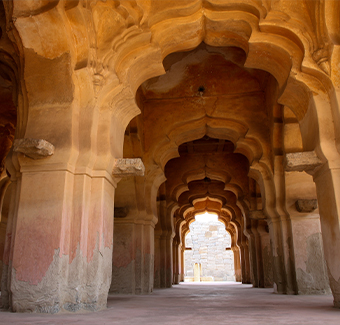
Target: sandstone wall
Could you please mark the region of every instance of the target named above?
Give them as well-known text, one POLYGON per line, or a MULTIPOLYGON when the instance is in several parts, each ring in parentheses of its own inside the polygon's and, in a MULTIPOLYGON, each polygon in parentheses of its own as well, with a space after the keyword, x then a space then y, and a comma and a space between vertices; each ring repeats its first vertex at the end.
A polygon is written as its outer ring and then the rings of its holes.
POLYGON ((212 277, 214 281, 235 281, 234 258, 232 250, 225 250, 231 247, 231 238, 225 229, 224 224, 218 221, 207 223, 196 221, 190 225, 190 231, 186 237, 186 248, 191 248, 191 250, 185 250, 185 275, 188 279, 194 276, 194 263, 201 263, 201 277, 212 277))

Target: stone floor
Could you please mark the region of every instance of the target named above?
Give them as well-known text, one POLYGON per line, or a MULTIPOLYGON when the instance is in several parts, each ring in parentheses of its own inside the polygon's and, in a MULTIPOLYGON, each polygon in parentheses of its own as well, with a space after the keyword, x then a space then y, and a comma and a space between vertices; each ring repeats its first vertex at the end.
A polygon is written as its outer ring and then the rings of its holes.
POLYGON ((185 325, 193 324, 197 325, 212 324, 301 324, 340 324, 340 310, 332 308, 332 296, 290 296, 273 294, 271 289, 259 289, 253 288, 249 285, 244 285, 233 282, 210 283, 183 283, 170 289, 155 290, 153 294, 140 296, 110 295, 108 301, 108 309, 95 313, 60 314, 56 315, 36 314, 20 314, 1 311, 0 316, 0 324, 35 324, 39 325, 68 324, 134 324, 138 325, 145 324, 178 324, 185 325))

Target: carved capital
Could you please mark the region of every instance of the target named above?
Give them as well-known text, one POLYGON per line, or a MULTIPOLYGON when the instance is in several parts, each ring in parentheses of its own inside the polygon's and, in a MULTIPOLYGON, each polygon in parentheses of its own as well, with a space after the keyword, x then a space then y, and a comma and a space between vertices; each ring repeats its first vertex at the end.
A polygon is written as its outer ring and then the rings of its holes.
POLYGON ((132 176, 144 176, 145 168, 143 163, 141 159, 140 158, 130 159, 125 159, 121 158, 123 159, 116 159, 114 164, 113 171, 112 173, 114 177, 120 178, 132 176))
POLYGON ((307 171, 312 171, 316 168, 322 165, 322 162, 314 151, 308 151, 310 152, 305 152, 287 153, 286 156, 286 171, 300 171, 298 172, 307 171))
POLYGON ((311 200, 305 199, 298 199, 295 203, 296 208, 298 212, 305 213, 312 212, 317 209, 318 206, 317 201, 316 199, 309 199, 311 200))
POLYGON ((18 139, 14 140, 13 151, 22 153, 29 157, 33 159, 40 159, 48 157, 54 154, 55 147, 52 144, 45 140, 41 139, 23 138, 25 139, 18 139))

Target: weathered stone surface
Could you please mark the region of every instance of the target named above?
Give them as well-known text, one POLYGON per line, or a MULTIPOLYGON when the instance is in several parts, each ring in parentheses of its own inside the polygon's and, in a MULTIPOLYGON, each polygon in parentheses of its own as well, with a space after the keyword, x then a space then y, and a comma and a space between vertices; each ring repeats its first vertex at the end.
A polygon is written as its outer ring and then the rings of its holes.
POLYGON ((48 141, 41 139, 37 139, 25 138, 23 139, 18 139, 14 140, 13 151, 22 153, 29 157, 33 159, 40 159, 48 157, 54 154, 55 147, 50 143, 48 141))
MULTIPOLYGON (((183 241, 195 213, 207 210, 217 213, 232 237, 233 248, 235 269, 244 282, 262 285, 274 275, 275 285, 280 293, 298 293, 299 285, 314 286, 313 282, 324 283, 313 258, 322 259, 317 240, 307 243, 306 231, 312 224, 308 217, 300 218, 294 205, 297 199, 315 198, 317 192, 325 253, 336 307, 340 305, 340 207, 339 203, 340 163, 340 118, 339 113, 340 63, 339 1, 201 0, 68 1, 48 0, 34 1, 0 1, 0 170, 6 168, 16 187, 12 197, 10 231, 2 235, 6 252, 3 264, 9 267, 11 260, 8 289, 14 291, 10 301, 13 309, 55 312, 60 302, 67 310, 76 311, 79 306, 93 305, 83 296, 100 301, 94 290, 101 290, 100 305, 104 304, 106 297, 98 282, 107 269, 94 266, 102 262, 107 266, 112 255, 94 247, 96 235, 105 241, 105 251, 112 243, 114 206, 129 208, 129 215, 123 210, 115 212, 121 223, 131 218, 133 229, 117 247, 116 280, 129 273, 119 289, 132 285, 135 293, 152 292, 153 272, 171 273, 176 284, 184 276, 183 241), (8 154, 14 135, 19 139, 26 137, 49 139, 58 149, 51 160, 33 161, 11 153, 5 164, 3 158, 8 154), (64 264, 72 264, 77 254, 88 261, 68 268, 69 282, 60 279, 64 264), (157 269, 153 270, 154 237, 153 229, 157 220, 159 225, 157 269), (268 225, 259 227, 262 217, 249 215, 247 210, 266 211, 268 225), (146 178, 129 177, 144 174, 144 165, 136 159, 114 160, 118 157, 141 157, 145 164, 146 178), (83 269, 73 271, 87 265, 89 287, 84 284, 83 269), (54 301, 51 294, 72 297, 67 301, 54 301), (124 178, 116 194, 112 195, 117 179, 124 178), (295 217, 306 222, 301 229, 292 221, 295 217), (312 174, 314 179, 302 177, 302 170, 312 174), (12 267, 21 282, 12 279, 12 267), (55 288, 54 278, 63 284, 55 288), (126 237, 133 247, 125 247, 126 237), (147 224, 150 229, 136 231, 147 224), (52 257, 59 248, 60 256, 52 257), (78 299, 78 286, 82 296, 78 299)), ((209 249, 217 250, 218 244, 223 243, 216 230, 206 229, 196 240, 210 239, 208 247, 192 253, 193 259, 204 260, 208 268, 217 268, 231 259, 224 249, 222 258, 211 258, 209 249)), ((16 142, 14 150, 34 159, 50 156, 51 152, 45 145, 16 142)), ((318 221, 316 212, 309 218, 318 221)), ((223 277, 218 269, 215 278, 223 277)), ((173 281, 167 276, 167 285, 173 281)))
MULTIPOLYGON (((107 294, 111 280, 111 268, 110 257, 112 254, 112 248, 96 249, 93 256, 95 258, 89 264, 78 248, 76 258, 69 265, 69 256, 65 255, 59 256, 59 251, 56 250, 53 260, 42 281, 37 285, 33 285, 29 282, 17 280, 16 269, 12 268, 14 290, 11 291, 15 298, 20 291, 21 299, 15 299, 12 308, 14 312, 30 312, 49 313, 53 314, 62 311, 68 311, 75 312, 80 310, 97 311, 105 308, 107 303, 107 294), (80 278, 86 285, 80 286, 78 282, 80 278)), ((3 304, 8 305, 9 295, 3 296, 3 304)))
POLYGON ((144 176, 145 168, 143 163, 141 159, 140 158, 130 159, 125 159, 121 158, 115 160, 115 163, 113 169, 113 173, 112 171, 113 176, 119 178, 133 176, 144 176))
POLYGON ((322 161, 320 159, 314 151, 309 151, 311 152, 305 152, 287 153, 286 156, 286 171, 311 171, 318 167, 322 165, 322 161))
POLYGON ((218 281, 235 280, 234 261, 233 251, 225 249, 230 247, 231 243, 230 235, 226 232, 225 227, 221 222, 213 222, 207 223, 196 221, 190 225, 190 232, 186 237, 186 247, 192 248, 192 250, 185 250, 185 281, 189 280, 195 273, 195 265, 200 265, 200 274, 196 278, 200 277, 200 281, 218 281))
POLYGON ((295 202, 296 209, 300 212, 309 213, 307 212, 312 212, 317 209, 318 206, 317 199, 313 199, 309 200, 305 199, 300 199, 295 202))

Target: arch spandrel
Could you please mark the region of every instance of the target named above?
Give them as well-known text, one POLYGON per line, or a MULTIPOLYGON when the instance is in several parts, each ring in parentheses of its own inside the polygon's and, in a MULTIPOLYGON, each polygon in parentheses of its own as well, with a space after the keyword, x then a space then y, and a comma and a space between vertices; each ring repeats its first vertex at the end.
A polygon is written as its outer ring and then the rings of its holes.
MULTIPOLYGON (((90 44, 89 58, 93 75, 98 76, 99 80, 94 82, 102 89, 98 98, 101 98, 100 105, 115 105, 114 93, 110 94, 112 86, 117 87, 117 82, 128 85, 134 92, 138 85, 152 76, 164 73, 161 62, 163 58, 159 51, 163 52, 163 57, 169 53, 178 50, 187 50, 196 47, 212 29, 210 22, 224 25, 223 30, 229 30, 242 38, 257 48, 268 48, 266 56, 273 58, 268 62, 267 67, 263 66, 263 60, 256 65, 256 60, 254 55, 254 66, 271 71, 275 58, 287 51, 285 66, 295 65, 299 68, 298 64, 293 62, 289 63, 290 58, 308 57, 307 51, 300 56, 297 50, 289 47, 287 41, 296 44, 296 48, 301 50, 301 42, 306 50, 310 42, 315 42, 312 36, 306 37, 314 33, 306 19, 306 15, 295 12, 293 7, 285 6, 284 2, 272 4, 240 1, 221 5, 219 2, 195 1, 189 1, 183 5, 169 3, 169 10, 165 10, 154 20, 157 4, 152 1, 145 2, 141 1, 136 1, 135 5, 131 6, 122 2, 118 7, 113 0, 104 6, 111 6, 110 10, 115 10, 122 19, 120 23, 125 32, 121 33, 125 38, 123 43, 117 39, 108 39, 104 42, 96 44, 101 44, 97 50, 90 44), (181 40, 171 39, 172 35, 179 35, 170 31, 176 25, 187 31, 192 30, 194 34, 201 35, 197 38, 180 33, 181 40), (239 25, 231 26, 227 19, 228 15, 236 15, 239 25), (285 12, 286 17, 290 15, 295 19, 290 21, 291 25, 286 23, 287 19, 283 19, 279 12, 285 12), (141 69, 141 63, 148 61, 155 64, 154 70, 147 66, 141 69), (162 31, 162 39, 165 43, 158 43, 155 31, 162 31), (147 36, 146 26, 151 26, 152 37, 147 36), (195 27, 187 28, 189 23, 197 20, 195 27), (174 44, 172 48, 165 52, 161 49, 174 44), (302 26, 306 26, 307 33, 301 33, 302 26), (123 51, 122 59, 117 60, 120 51, 123 51), (182 44, 183 48, 175 48, 176 44, 182 44), (125 49, 117 45, 126 43, 125 49), (274 46, 266 46, 267 42, 274 46), (263 25, 263 31, 258 27, 263 25), (168 34, 169 39, 163 37, 168 34), (140 62, 134 66, 133 62, 140 62), (182 21, 176 22, 176 18, 182 21), (207 17, 206 21, 202 18, 207 17), (180 17, 176 16, 180 13, 180 17)), ((87 11, 83 16, 92 17, 97 7, 103 6, 103 3, 90 2, 86 8, 79 3, 66 4, 67 10, 87 11)), ((65 7, 61 7, 61 3, 55 2, 51 8, 42 5, 41 9, 32 11, 36 20, 41 18, 49 12, 59 12, 63 20, 67 18, 60 13, 65 7)), ((75 59, 75 65, 79 67, 85 64, 87 53, 83 44, 83 51, 79 45, 79 51, 70 50, 75 59)), ((89 43, 97 43, 99 27, 96 31, 95 23, 93 29, 86 32, 89 43)), ((83 19, 74 19, 70 13, 68 19, 72 20, 71 25, 76 26, 84 24, 83 19)), ((138 108, 131 110, 123 110, 122 114, 128 113, 128 120, 139 112, 138 108)), ((221 40, 236 39, 232 37, 224 37, 218 30, 216 37, 221 40)), ((34 32, 29 22, 25 29, 25 33, 34 32)), ((19 16, 16 23, 21 32, 20 21, 27 14, 19 16)), ((247 50, 249 61, 252 56, 253 49, 247 50)), ((279 79, 279 84, 284 85, 285 81, 280 74, 279 79)), ((108 23, 108 31, 117 22, 108 23)), ((69 39, 77 39, 75 31, 69 39)), ((318 71, 318 64, 310 68, 318 71)), ((18 4, 14 4, 15 9, 21 10, 18 4)), ((69 48, 73 46, 64 42, 65 46, 69 48)), ((60 54, 60 49, 67 49, 63 46, 58 46, 60 54)), ((46 22, 44 26, 48 27, 48 18, 46 22)), ((85 30, 82 31, 78 35, 85 34, 85 30)), ((66 36, 70 31, 65 31, 66 36)), ((245 49, 245 46, 237 45, 245 49)), ((43 37, 43 33, 39 34, 43 37)))

